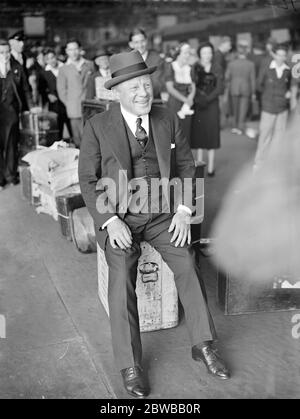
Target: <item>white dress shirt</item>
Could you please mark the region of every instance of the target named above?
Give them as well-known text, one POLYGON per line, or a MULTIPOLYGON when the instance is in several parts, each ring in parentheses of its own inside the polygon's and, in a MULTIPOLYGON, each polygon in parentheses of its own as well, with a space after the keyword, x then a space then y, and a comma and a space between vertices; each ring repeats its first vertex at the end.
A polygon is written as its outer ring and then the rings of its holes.
POLYGON ((146 60, 148 56, 148 51, 147 50, 143 53, 145 54, 141 54, 144 61, 146 61, 146 60))
POLYGON ((129 112, 121 106, 120 105, 122 115, 133 134, 135 136, 136 131, 137 127, 137 119, 140 118, 142 119, 141 125, 145 130, 147 134, 148 137, 149 135, 149 114, 137 116, 129 112))
MULTIPOLYGON (((120 105, 122 115, 131 131, 135 137, 135 135, 137 126, 136 124, 137 118, 141 118, 142 120, 141 126, 142 124, 142 126, 145 130, 148 136, 149 136, 149 114, 137 116, 129 112, 121 106, 120 105)), ((191 209, 181 204, 177 207, 177 211, 183 210, 189 214, 190 216, 192 213, 191 209)), ((118 217, 119 216, 115 215, 110 218, 102 225, 102 229, 104 229, 109 223, 118 218, 118 217)))
POLYGON ((0 78, 6 78, 7 74, 10 69, 10 62, 6 63, 2 61, 0 61, 0 78))

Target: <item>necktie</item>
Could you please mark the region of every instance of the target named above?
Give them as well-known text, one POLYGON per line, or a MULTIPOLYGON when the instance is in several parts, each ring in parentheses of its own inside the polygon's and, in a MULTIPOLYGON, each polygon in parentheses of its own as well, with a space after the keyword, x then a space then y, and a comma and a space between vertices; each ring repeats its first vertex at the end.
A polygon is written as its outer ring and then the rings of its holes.
POLYGON ((140 145, 140 146, 144 148, 147 142, 148 138, 147 134, 145 130, 142 126, 141 124, 142 120, 142 118, 137 118, 136 123, 137 128, 136 131, 135 136, 140 145))

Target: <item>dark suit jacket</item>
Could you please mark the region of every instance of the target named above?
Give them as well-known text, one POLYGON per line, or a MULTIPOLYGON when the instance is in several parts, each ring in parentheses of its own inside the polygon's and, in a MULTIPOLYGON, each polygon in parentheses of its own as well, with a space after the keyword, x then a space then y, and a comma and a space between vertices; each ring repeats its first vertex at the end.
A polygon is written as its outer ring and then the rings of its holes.
POLYGON ((57 79, 53 73, 53 72, 49 70, 45 70, 43 74, 43 76, 46 82, 46 90, 47 94, 52 94, 56 96, 58 99, 57 86, 57 79))
POLYGON ((225 59, 225 54, 223 54, 220 50, 216 50, 214 56, 214 62, 218 67, 222 69, 223 75, 224 76, 226 70, 227 64, 226 57, 225 59))
POLYGON ((256 87, 256 80, 255 67, 254 63, 247 59, 237 58, 229 63, 226 72, 226 80, 229 85, 229 93, 233 96, 250 96, 255 93, 256 87))
POLYGON ((58 113, 62 113, 62 112, 66 113, 66 110, 64 105, 59 99, 58 93, 57 90, 57 79, 53 73, 52 71, 48 70, 43 72, 43 78, 45 81, 45 92, 47 96, 47 101, 48 99, 48 94, 51 94, 56 96, 58 100, 57 101, 53 103, 49 102, 49 111, 52 111, 58 113))
POLYGON ((29 77, 28 71, 26 66, 26 62, 27 58, 25 54, 23 53, 22 52, 23 63, 22 65, 16 60, 12 54, 11 55, 11 61, 18 64, 22 67, 27 80, 28 80, 28 75, 29 77))
MULTIPOLYGON (((129 201, 127 184, 132 178, 132 166, 130 148, 119 104, 114 104, 108 111, 96 115, 86 122, 84 129, 79 159, 79 178, 82 194, 86 204, 95 222, 97 239, 100 246, 104 249, 107 236, 106 229, 102 231, 101 227, 115 212, 123 219, 127 211, 129 201), (102 178, 108 178, 113 179, 117 187, 116 194, 117 199, 115 209, 112 204, 114 197, 110 197, 109 192, 105 191, 101 182, 97 182, 102 178), (108 204, 111 208, 111 212, 100 214, 97 210, 96 205, 97 199, 102 193, 106 194, 108 204), (127 171, 127 176, 124 172, 120 175, 119 170, 127 171)), ((195 165, 189 145, 182 132, 177 117, 166 109, 158 106, 153 106, 150 115, 150 120, 160 171, 162 178, 172 179, 177 177, 181 179, 188 178, 195 179, 195 165)), ((192 188, 185 191, 189 197, 194 196, 194 183, 192 188)))
POLYGON ((17 113, 27 110, 31 104, 31 96, 28 83, 25 74, 21 65, 14 59, 10 59, 10 70, 7 75, 6 82, 6 89, 1 91, 0 101, 4 102, 4 103, 13 107, 17 113))

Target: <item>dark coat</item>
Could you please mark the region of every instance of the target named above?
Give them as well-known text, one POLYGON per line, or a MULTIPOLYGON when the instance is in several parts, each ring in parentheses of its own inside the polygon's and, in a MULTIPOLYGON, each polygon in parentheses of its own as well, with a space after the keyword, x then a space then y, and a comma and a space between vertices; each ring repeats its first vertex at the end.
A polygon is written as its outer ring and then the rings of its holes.
MULTIPOLYGON (((132 178, 132 166, 130 148, 119 104, 115 104, 107 111, 96 115, 86 122, 84 129, 79 160, 79 178, 82 195, 95 223, 98 243, 104 249, 107 236, 106 229, 101 229, 103 224, 116 213, 123 219, 126 215, 129 201, 127 184, 132 178), (98 182, 101 178, 113 179, 117 188, 117 198, 116 207, 108 213, 99 213, 96 206, 97 199, 101 193, 106 193, 109 207, 113 200, 98 182)), ((150 113, 150 122, 160 170, 162 178, 172 179, 178 176, 180 179, 189 178, 195 179, 195 165, 190 148, 180 128, 178 119, 166 109, 154 105, 150 113)), ((185 196, 195 196, 193 187, 185 196)))
POLYGON ((23 111, 28 110, 31 103, 31 96, 28 83, 25 74, 21 65, 14 59, 10 59, 10 70, 7 75, 6 79, 2 79, 1 83, 0 102, 5 105, 11 107, 15 109, 16 113, 23 111))
POLYGON ((211 67, 210 72, 206 73, 203 67, 198 62, 193 66, 191 74, 196 87, 196 91, 194 101, 194 115, 192 116, 191 139, 191 147, 197 149, 218 149, 220 146, 220 122, 219 97, 223 91, 224 81, 222 68, 214 61, 211 67))
POLYGON ((153 94, 155 99, 160 99, 160 93, 164 90, 165 84, 164 79, 165 63, 164 61, 157 52, 153 50, 149 50, 148 55, 145 61, 148 67, 155 66, 157 66, 157 70, 153 73, 152 72, 151 78, 153 86, 153 94))
POLYGON ((45 81, 45 91, 46 95, 51 94, 56 96, 58 100, 57 101, 53 103, 49 102, 49 111, 51 111, 55 112, 59 114, 63 112, 64 113, 66 114, 66 110, 65 106, 59 99, 58 93, 57 90, 57 79, 53 73, 52 71, 48 70, 43 72, 43 78, 45 81))
POLYGON ((224 76, 226 70, 227 64, 226 55, 219 50, 216 50, 214 54, 214 62, 222 71, 224 76))
POLYGON ((22 67, 27 80, 28 80, 28 75, 29 77, 28 71, 26 66, 26 62, 27 58, 25 54, 23 53, 22 52, 23 63, 22 65, 16 60, 12 54, 11 55, 11 62, 19 64, 22 67))

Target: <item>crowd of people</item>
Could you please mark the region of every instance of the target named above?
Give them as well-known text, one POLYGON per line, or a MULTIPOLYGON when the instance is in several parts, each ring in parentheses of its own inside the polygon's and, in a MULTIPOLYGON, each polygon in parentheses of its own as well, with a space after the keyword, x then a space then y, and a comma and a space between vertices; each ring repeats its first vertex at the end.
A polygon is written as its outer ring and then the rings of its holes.
MULTIPOLYGON (((231 37, 224 36, 216 49, 210 42, 201 43, 197 50, 191 47, 188 42, 184 42, 173 48, 166 54, 150 49, 146 32, 140 28, 134 28, 129 36, 128 50, 136 50, 140 52, 148 67, 157 66, 157 71, 151 75, 155 102, 161 102, 178 114, 182 127, 191 147, 195 161, 203 161, 203 151, 207 150, 208 162, 207 170, 208 176, 215 176, 215 151, 221 146, 220 131, 230 120, 233 135, 240 135, 247 132, 246 125, 247 120, 256 117, 261 117, 257 152, 255 159, 255 168, 261 162, 274 137, 281 136, 286 126, 288 111, 296 106, 298 86, 297 81, 291 74, 291 60, 292 54, 288 46, 276 43, 275 39, 269 38, 265 46, 255 42, 251 49, 247 40, 238 41, 233 51, 231 37)), ((105 81, 110 78, 109 58, 112 52, 108 49, 98 49, 92 61, 86 59, 84 50, 78 39, 70 39, 66 42, 65 49, 35 46, 25 55, 25 35, 21 31, 14 34, 7 40, 0 40, 0 123, 0 188, 11 182, 18 183, 17 165, 18 121, 20 111, 28 110, 33 107, 40 107, 56 113, 60 138, 69 138, 76 147, 80 147, 83 126, 82 115, 82 101, 88 99, 102 98, 114 100, 113 94, 104 88, 105 81)))

